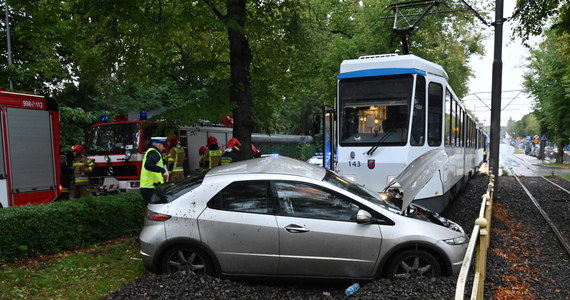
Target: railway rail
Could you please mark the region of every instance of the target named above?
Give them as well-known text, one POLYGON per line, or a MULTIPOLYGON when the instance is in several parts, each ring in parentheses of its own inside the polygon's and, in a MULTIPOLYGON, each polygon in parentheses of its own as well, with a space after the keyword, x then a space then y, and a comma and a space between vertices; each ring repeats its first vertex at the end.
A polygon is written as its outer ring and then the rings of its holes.
MULTIPOLYGON (((562 182, 557 183, 543 176, 529 177, 522 177, 515 173, 511 167, 510 169, 512 174, 525 192, 530 200, 538 210, 551 229, 570 257, 570 246, 568 241, 570 241, 570 232, 567 228, 566 224, 558 224, 550 218, 549 214, 567 214, 570 207, 570 190, 561 185, 567 184, 562 182), (554 198, 550 192, 549 197, 542 197, 543 193, 540 190, 545 188, 554 189, 555 193, 554 198), (535 181, 545 182, 544 184, 535 181)), ((560 218, 555 219, 560 220, 560 218)))

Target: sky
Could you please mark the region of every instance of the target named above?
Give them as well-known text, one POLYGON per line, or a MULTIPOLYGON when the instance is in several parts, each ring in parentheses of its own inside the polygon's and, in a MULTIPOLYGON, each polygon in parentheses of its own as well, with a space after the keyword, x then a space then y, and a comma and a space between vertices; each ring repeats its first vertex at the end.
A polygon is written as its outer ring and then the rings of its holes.
MULTIPOLYGON (((501 108, 501 125, 505 127, 510 117, 516 121, 532 111, 533 99, 527 95, 522 90, 523 74, 526 70, 525 65, 525 58, 529 55, 528 51, 521 43, 520 39, 511 40, 512 33, 513 21, 508 21, 503 24, 503 43, 502 58, 503 66, 501 108)), ((463 98, 465 106, 475 114, 484 125, 490 125, 491 90, 492 82, 492 67, 494 55, 494 27, 487 27, 484 32, 488 34, 488 39, 484 42, 486 51, 485 55, 481 57, 472 57, 470 64, 476 76, 470 80, 469 87, 470 94, 463 98)), ((514 11, 516 0, 504 0, 504 18, 509 18, 514 11)), ((532 38, 530 41, 531 45, 539 40, 539 38, 532 38)), ((494 12, 492 16, 494 19, 494 12)))

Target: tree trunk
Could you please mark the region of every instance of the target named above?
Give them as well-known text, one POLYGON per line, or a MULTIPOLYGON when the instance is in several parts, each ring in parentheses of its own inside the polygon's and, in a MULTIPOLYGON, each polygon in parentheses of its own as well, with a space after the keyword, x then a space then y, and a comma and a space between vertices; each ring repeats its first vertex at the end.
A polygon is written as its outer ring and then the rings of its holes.
POLYGON ((227 23, 230 54, 230 66, 231 70, 230 81, 230 101, 235 102, 235 107, 233 111, 234 126, 233 131, 233 137, 237 138, 242 144, 241 159, 248 159, 252 157, 251 142, 251 135, 253 130, 251 88, 250 65, 253 58, 248 41, 245 35, 246 5, 246 0, 226 0, 227 14, 227 23))
POLYGON ((559 145, 557 149, 556 163, 559 164, 563 164, 564 154, 564 149, 566 145, 559 145))

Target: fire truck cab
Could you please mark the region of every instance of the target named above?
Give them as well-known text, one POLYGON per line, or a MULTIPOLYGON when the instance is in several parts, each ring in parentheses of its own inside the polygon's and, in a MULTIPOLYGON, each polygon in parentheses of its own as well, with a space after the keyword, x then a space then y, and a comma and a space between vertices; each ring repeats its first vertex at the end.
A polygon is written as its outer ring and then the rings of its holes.
POLYGON ((143 158, 145 152, 151 144, 150 139, 157 126, 150 125, 150 126, 145 125, 146 117, 142 117, 136 120, 126 117, 119 116, 115 121, 109 122, 107 117, 103 116, 101 122, 92 126, 87 152, 88 158, 92 160, 95 164, 94 169, 90 175, 90 186, 94 194, 104 194, 122 192, 135 192, 139 190, 139 179, 143 158))

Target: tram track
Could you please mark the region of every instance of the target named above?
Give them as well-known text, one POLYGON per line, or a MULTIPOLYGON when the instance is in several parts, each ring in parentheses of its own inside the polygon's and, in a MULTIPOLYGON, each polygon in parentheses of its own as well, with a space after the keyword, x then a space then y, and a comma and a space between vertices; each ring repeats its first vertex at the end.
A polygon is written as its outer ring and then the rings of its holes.
POLYGON ((566 216, 570 207, 570 190, 551 180, 543 176, 529 177, 522 177, 517 174, 510 168, 511 173, 525 192, 529 199, 537 209, 569 256, 570 256, 570 232, 565 225, 566 223, 559 220, 569 219, 566 216), (544 189, 550 189, 549 193, 544 193, 544 189), (556 218, 551 218, 552 213, 556 215, 556 218), (558 223, 552 220, 558 220, 558 223))

